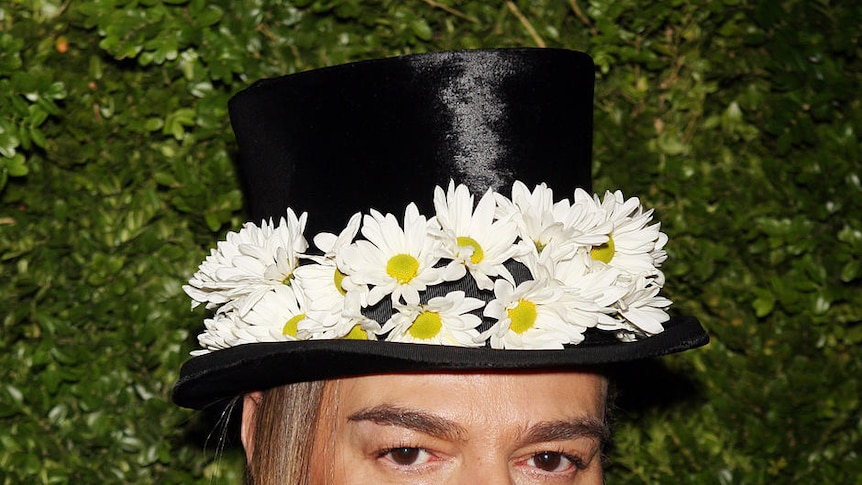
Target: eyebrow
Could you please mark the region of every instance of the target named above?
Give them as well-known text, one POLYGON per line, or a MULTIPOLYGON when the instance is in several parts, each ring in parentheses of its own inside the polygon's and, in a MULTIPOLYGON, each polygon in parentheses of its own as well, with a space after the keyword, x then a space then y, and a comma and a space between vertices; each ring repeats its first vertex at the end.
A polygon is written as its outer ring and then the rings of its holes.
MULTIPOLYGON (((467 430, 458 424, 439 416, 422 411, 385 404, 363 409, 347 417, 350 422, 368 421, 381 425, 396 426, 424 433, 436 438, 454 441, 464 441, 468 436, 467 430)), ((609 426, 601 420, 589 417, 576 417, 571 419, 540 422, 528 428, 523 439, 524 443, 535 443, 571 440, 583 438, 594 439, 602 447, 610 441, 611 433, 609 426)))
POLYGON ((442 417, 422 411, 399 407, 387 404, 361 410, 348 417, 348 421, 368 421, 382 425, 396 426, 420 432, 441 439, 453 441, 463 441, 467 436, 467 430, 456 423, 442 417))
POLYGON ((570 419, 540 422, 528 429, 524 441, 528 443, 534 443, 571 440, 583 438, 595 439, 602 448, 611 440, 611 430, 607 423, 591 417, 578 417, 570 419))

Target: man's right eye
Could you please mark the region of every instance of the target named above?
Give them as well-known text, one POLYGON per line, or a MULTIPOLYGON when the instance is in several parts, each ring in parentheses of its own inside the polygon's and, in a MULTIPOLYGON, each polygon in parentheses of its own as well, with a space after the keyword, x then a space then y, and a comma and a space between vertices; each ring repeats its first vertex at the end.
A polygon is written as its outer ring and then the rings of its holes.
POLYGON ((388 460, 399 466, 413 466, 425 464, 433 459, 433 455, 423 448, 411 447, 397 447, 384 450, 377 456, 388 460))

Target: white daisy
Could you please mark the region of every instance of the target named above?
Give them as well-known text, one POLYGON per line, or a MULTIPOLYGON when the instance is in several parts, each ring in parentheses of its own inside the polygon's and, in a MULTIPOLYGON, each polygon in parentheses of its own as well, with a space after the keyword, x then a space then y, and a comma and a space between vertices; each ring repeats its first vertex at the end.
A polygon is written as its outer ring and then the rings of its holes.
POLYGON ((436 212, 436 219, 442 229, 441 238, 446 253, 446 257, 452 259, 450 265, 454 271, 460 272, 459 280, 468 270, 480 289, 493 290, 493 282, 490 277, 501 276, 514 284, 513 278, 502 263, 524 252, 521 248, 514 244, 517 236, 515 223, 509 219, 494 221, 496 205, 493 193, 490 189, 480 200, 474 211, 474 198, 465 185, 456 186, 451 180, 445 194, 440 186, 435 188, 434 201, 436 212))
POLYGON ((540 252, 551 242, 564 240, 563 233, 563 225, 554 219, 553 208, 554 203, 552 190, 543 183, 535 187, 532 194, 522 182, 516 180, 513 184, 511 200, 499 194, 495 194, 498 207, 496 213, 498 219, 505 220, 513 220, 517 226, 517 231, 522 241, 531 243, 533 251, 540 252))
POLYGON ((490 337, 491 347, 499 349, 562 349, 564 344, 577 343, 583 340, 583 328, 566 323, 566 309, 562 290, 546 281, 536 280, 528 280, 515 287, 503 279, 497 279, 494 288, 495 298, 486 305, 483 315, 498 320, 478 338, 483 340, 490 337))
POLYGON ((589 266, 583 262, 589 257, 581 252, 566 260, 560 261, 553 265, 549 270, 553 278, 562 286, 565 296, 567 321, 582 327, 593 327, 613 324, 616 320, 611 315, 618 311, 613 306, 627 292, 626 288, 615 286, 620 272, 614 268, 606 267, 601 271, 589 272, 589 266))
POLYGON ((439 241, 432 236, 425 217, 420 215, 415 205, 411 202, 405 210, 403 231, 392 214, 383 215, 374 209, 364 217, 361 231, 366 240, 360 240, 343 249, 341 259, 350 284, 372 286, 367 297, 367 305, 374 305, 390 293, 393 303, 398 303, 402 297, 409 304, 419 304, 419 291, 425 290, 427 286, 441 283, 445 275, 445 268, 434 268, 435 264, 439 261, 442 251, 439 241))
POLYGON ((607 242, 608 234, 613 230, 613 224, 598 211, 595 211, 593 205, 583 201, 589 199, 589 195, 582 188, 576 188, 575 193, 575 203, 571 204, 567 198, 555 203, 553 207, 553 214, 554 220, 562 224, 565 238, 577 245, 587 247, 598 246, 607 242))
POLYGON ((346 295, 342 313, 338 326, 333 329, 330 333, 322 333, 311 337, 315 339, 333 338, 328 335, 340 335, 336 338, 342 338, 348 340, 377 340, 377 335, 380 331, 381 327, 378 322, 362 314, 361 295, 355 291, 348 291, 346 295))
POLYGON ((348 221, 347 225, 337 236, 333 234, 324 232, 316 234, 313 239, 315 246, 323 252, 326 259, 335 259, 339 251, 353 242, 359 229, 361 220, 361 213, 355 213, 348 221))
POLYGON ((307 314, 322 325, 321 332, 325 331, 329 338, 340 338, 343 334, 339 334, 343 326, 347 325, 346 334, 353 325, 346 321, 342 322, 342 314, 344 310, 346 292, 343 288, 342 283, 344 276, 338 269, 333 260, 324 260, 327 262, 321 264, 315 263, 303 265, 295 270, 296 279, 295 286, 301 287, 307 296, 307 314))
POLYGON ((300 255, 307 249, 307 243, 302 235, 307 216, 304 212, 298 219, 292 210, 288 209, 286 218, 281 219, 278 226, 265 222, 258 226, 249 222, 238 232, 229 232, 200 266, 184 290, 193 299, 192 306, 204 303, 209 310, 227 304, 223 311, 236 307, 241 317, 266 293, 273 288, 290 283, 300 255))
POLYGON ((242 319, 249 325, 238 330, 238 335, 242 338, 259 342, 276 341, 290 341, 304 338, 298 333, 299 323, 306 319, 307 304, 304 295, 298 286, 287 286, 283 285, 274 288, 262 296, 259 300, 242 319))
POLYGON ((606 243, 592 248, 590 254, 594 261, 607 264, 633 276, 644 275, 657 277, 663 284, 663 275, 658 268, 667 257, 663 249, 668 237, 659 231, 660 223, 647 225, 652 219, 652 210, 644 211, 637 197, 625 200, 621 191, 606 192, 604 199, 600 200, 597 195, 592 198, 585 194, 576 193, 576 203, 583 203, 594 213, 603 214, 604 218, 613 225, 606 243))
POLYGON ((225 313, 217 313, 211 318, 204 319, 205 331, 198 335, 198 341, 202 349, 195 350, 190 353, 194 356, 202 355, 213 351, 232 347, 240 343, 237 334, 238 329, 247 325, 246 323, 241 320, 235 312, 229 312, 225 313))
MULTIPOLYGON (((322 328, 316 329, 302 325, 301 329, 311 333, 311 338, 340 338, 349 334, 359 322, 353 318, 345 317, 346 292, 344 276, 336 264, 341 251, 352 243, 359 229, 361 214, 357 213, 352 216, 346 227, 338 236, 328 233, 320 233, 314 237, 315 245, 325 254, 321 256, 307 256, 313 263, 300 266, 295 271, 295 284, 300 286, 307 299, 309 321, 319 322, 322 328)), ((357 307, 353 313, 359 313, 357 307)))
POLYGON ((213 350, 228 348, 248 343, 271 342, 295 340, 297 323, 303 320, 305 316, 296 297, 296 288, 282 285, 274 288, 262 296, 254 307, 243 317, 236 311, 218 312, 211 318, 204 320, 206 330, 197 337, 203 349, 192 352, 193 355, 201 355, 213 350))
POLYGON ((367 339, 373 337, 375 331, 381 326, 361 314, 363 291, 345 291, 345 277, 330 259, 330 264, 313 264, 300 266, 296 271, 297 285, 305 289, 308 303, 307 312, 308 319, 300 323, 299 330, 313 339, 335 339, 339 338, 356 339, 367 339))
POLYGON ((621 325, 602 325, 598 327, 607 330, 630 330, 641 335, 654 335, 664 331, 663 323, 669 320, 669 316, 666 310, 672 303, 669 299, 659 296, 660 287, 646 277, 640 276, 625 288, 626 292, 614 306, 623 320, 621 325))
POLYGON ((442 297, 431 298, 425 305, 393 305, 396 311, 381 329, 380 334, 389 333, 386 340, 391 341, 428 344, 477 347, 484 344, 478 340, 479 333, 476 329, 481 323, 481 318, 468 312, 481 308, 485 303, 481 300, 465 296, 464 291, 453 291, 442 297))

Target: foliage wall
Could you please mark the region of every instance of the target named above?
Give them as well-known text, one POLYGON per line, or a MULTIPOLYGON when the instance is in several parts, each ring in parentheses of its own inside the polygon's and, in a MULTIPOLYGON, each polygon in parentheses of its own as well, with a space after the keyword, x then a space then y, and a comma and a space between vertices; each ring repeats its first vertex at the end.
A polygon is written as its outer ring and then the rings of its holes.
POLYGON ((202 325, 202 312, 191 312, 180 287, 216 240, 245 221, 234 169, 235 145, 225 109, 230 96, 257 79, 355 60, 435 50, 511 46, 565 47, 590 52, 597 64, 594 166, 597 190, 620 188, 655 208, 670 239, 667 292, 679 313, 698 315, 713 338, 708 348, 663 359, 656 375, 677 375, 684 391, 668 399, 669 385, 656 382, 646 405, 621 406, 616 443, 607 462, 608 483, 859 483, 862 422, 859 379, 862 368, 862 168, 859 137, 862 126, 862 3, 851 0, 515 0, 511 1, 411 0, 248 0, 0 0, 0 370, 0 483, 240 483, 243 468, 235 450, 216 460, 214 436, 207 440, 208 418, 170 404, 170 388, 202 325))

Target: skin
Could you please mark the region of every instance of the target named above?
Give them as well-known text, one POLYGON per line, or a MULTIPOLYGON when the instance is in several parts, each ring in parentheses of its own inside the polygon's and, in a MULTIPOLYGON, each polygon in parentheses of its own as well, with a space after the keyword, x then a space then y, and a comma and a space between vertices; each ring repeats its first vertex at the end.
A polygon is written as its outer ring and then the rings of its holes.
MULTIPOLYGON (((504 484, 523 485, 542 484, 565 485, 602 484, 601 447, 609 435, 603 421, 607 387, 606 379, 595 374, 570 372, 544 372, 540 373, 472 373, 379 375, 333 380, 324 389, 324 419, 316 437, 312 461, 312 485, 389 484, 415 485, 436 484, 504 484)), ((247 395, 243 415, 242 438, 248 457, 252 457, 253 413, 260 394, 247 395)))

